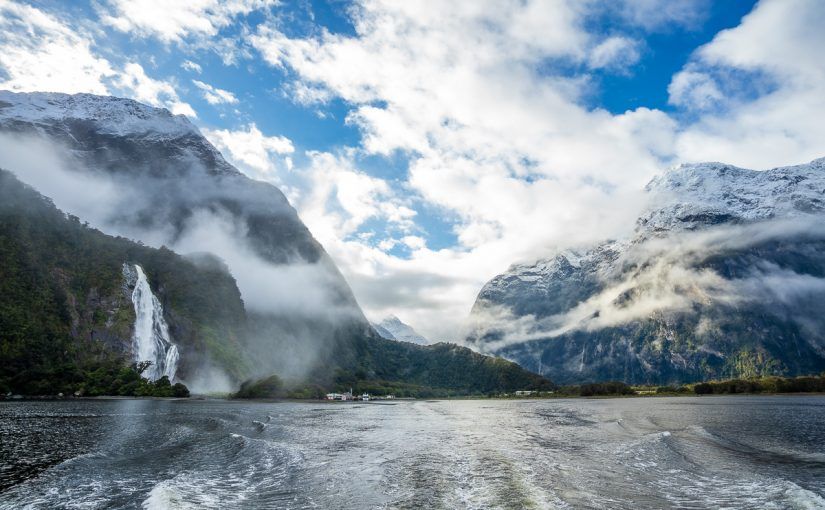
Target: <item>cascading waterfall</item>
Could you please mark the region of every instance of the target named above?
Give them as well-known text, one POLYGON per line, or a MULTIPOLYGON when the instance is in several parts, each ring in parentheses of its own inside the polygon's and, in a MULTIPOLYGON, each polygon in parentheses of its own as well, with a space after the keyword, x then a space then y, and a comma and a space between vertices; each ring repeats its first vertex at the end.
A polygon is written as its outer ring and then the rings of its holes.
POLYGON ((179 357, 178 349, 171 341, 167 325, 163 315, 163 308, 157 297, 153 294, 146 276, 141 266, 134 264, 134 269, 136 277, 132 298, 136 316, 133 339, 133 349, 135 361, 151 361, 152 363, 142 375, 153 381, 165 376, 171 381, 175 378, 179 357))

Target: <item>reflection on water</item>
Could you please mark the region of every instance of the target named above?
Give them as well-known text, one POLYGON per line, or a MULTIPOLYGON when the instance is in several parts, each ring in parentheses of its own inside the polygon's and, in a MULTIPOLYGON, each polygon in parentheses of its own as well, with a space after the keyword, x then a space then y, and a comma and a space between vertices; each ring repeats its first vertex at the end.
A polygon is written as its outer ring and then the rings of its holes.
POLYGON ((130 400, 0 403, 0 508, 610 508, 825 508, 825 396, 524 401, 432 401, 332 404, 130 400))

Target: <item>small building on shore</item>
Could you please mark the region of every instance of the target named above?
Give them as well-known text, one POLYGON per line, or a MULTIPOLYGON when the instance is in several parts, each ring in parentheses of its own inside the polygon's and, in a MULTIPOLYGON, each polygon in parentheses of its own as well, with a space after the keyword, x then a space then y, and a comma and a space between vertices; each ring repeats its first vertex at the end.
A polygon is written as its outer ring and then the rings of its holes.
POLYGON ((350 391, 343 393, 330 393, 326 394, 325 398, 326 400, 343 401, 350 401, 355 400, 351 388, 350 391))

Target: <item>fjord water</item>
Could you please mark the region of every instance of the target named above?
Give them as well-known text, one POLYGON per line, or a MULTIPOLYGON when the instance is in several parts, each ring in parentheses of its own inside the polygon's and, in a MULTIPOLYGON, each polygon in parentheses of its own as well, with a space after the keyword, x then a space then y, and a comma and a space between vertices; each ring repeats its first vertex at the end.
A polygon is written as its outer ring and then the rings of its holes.
POLYGON ((146 400, 93 400, 0 403, 0 508, 557 508, 825 508, 825 396, 781 397, 704 397, 585 400, 497 401, 491 400, 346 403, 282 403, 146 400))

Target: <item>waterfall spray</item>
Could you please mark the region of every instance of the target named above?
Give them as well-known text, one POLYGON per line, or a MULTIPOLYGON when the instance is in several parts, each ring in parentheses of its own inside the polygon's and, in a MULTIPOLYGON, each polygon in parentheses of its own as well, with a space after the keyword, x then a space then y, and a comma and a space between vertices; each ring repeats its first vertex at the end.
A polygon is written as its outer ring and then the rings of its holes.
POLYGON ((178 348, 172 343, 166 322, 163 316, 163 309, 161 303, 152 292, 147 278, 141 266, 135 264, 136 281, 132 295, 132 299, 136 316, 133 339, 133 354, 136 362, 151 361, 152 363, 142 375, 153 381, 165 376, 171 380, 175 378, 179 357, 178 348))

